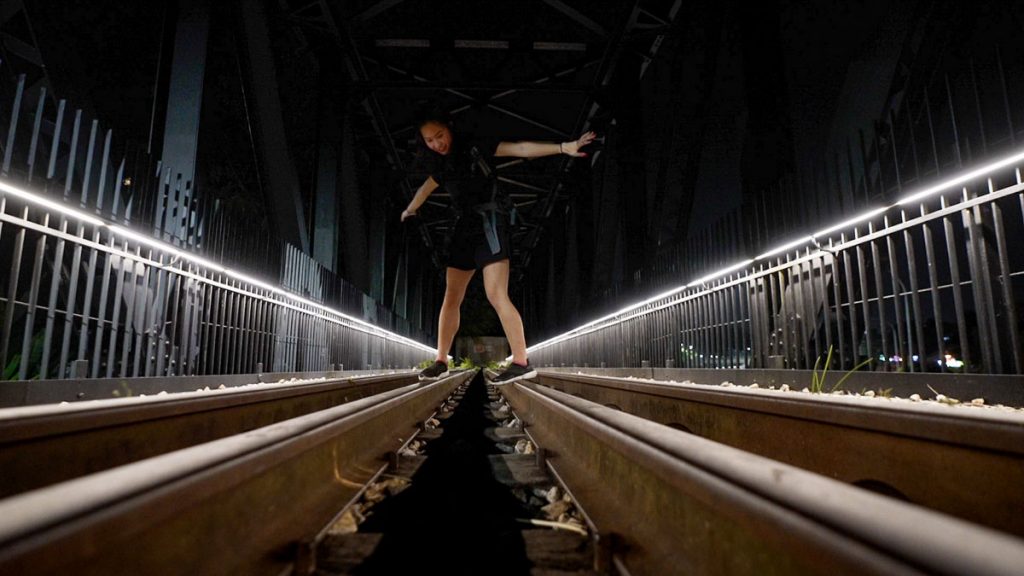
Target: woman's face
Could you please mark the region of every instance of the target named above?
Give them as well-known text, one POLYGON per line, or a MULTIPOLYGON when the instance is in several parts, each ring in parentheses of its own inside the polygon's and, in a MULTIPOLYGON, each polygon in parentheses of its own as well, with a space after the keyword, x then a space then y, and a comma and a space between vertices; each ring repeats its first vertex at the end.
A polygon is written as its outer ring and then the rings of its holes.
POLYGON ((435 121, 431 121, 420 127, 420 133, 427 147, 431 150, 441 155, 446 155, 450 152, 452 143, 452 135, 450 129, 445 125, 435 121))

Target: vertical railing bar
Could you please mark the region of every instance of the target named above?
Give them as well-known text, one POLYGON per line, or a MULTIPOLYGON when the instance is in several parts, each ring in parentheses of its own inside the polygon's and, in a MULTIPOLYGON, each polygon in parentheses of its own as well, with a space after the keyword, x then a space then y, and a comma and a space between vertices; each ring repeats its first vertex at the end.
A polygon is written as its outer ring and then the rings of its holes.
MULTIPOLYGON (((64 248, 65 242, 62 237, 58 237, 55 241, 54 255, 49 294, 47 304, 42 353, 39 374, 39 379, 44 380, 48 378, 48 370, 51 353, 51 346, 57 306, 58 289, 61 281, 64 256, 64 248)), ((67 226, 67 218, 62 215, 60 219, 60 233, 66 232, 67 226)), ((63 376, 59 373, 58 378, 63 376)), ((71 313, 70 308, 67 313, 71 313)))
MULTIPOLYGON (((1014 146, 1016 142, 1016 136, 1011 109, 1001 53, 1001 49, 997 44, 996 51, 997 66, 1004 108, 1011 146, 1014 146)), ((1017 373, 1021 373, 1020 368, 1017 373)))
MULTIPOLYGON (((864 328, 864 338, 866 350, 866 356, 873 359, 876 355, 874 351, 873 340, 871 330, 872 326, 870 308, 870 294, 868 280, 868 269, 866 263, 866 258, 863 243, 856 246, 858 277, 860 281, 862 309, 862 313, 864 328)), ((859 229, 855 229, 854 238, 859 237, 859 229)))
MULTIPOLYGON (((48 236, 44 234, 40 234, 37 240, 33 269, 30 285, 29 297, 26 305, 25 326, 22 341, 21 359, 19 363, 19 380, 27 380, 28 372, 28 366, 31 359, 31 355, 36 309, 36 304, 39 293, 45 249, 48 236)), ((50 216, 47 212, 43 217, 43 226, 48 227, 50 216)), ((13 299, 11 303, 13 308, 13 299)))
MULTIPOLYGON (((77 295, 81 266, 81 262, 83 246, 80 242, 84 239, 85 233, 85 226, 80 221, 77 225, 76 235, 79 241, 75 243, 73 251, 67 300, 67 312, 65 316, 65 327, 62 342, 60 361, 60 369, 62 374, 66 374, 68 368, 70 344, 73 330, 74 312, 77 300, 77 295)), ((84 330, 85 319, 84 314, 82 322, 84 330)))
MULTIPOLYGON (((127 377, 130 366, 129 357, 135 333, 134 324, 134 317, 137 309, 136 300, 138 296, 138 275, 136 271, 138 266, 145 266, 135 260, 129 258, 127 262, 131 267, 126 278, 124 294, 126 310, 124 315, 120 370, 120 377, 127 377)), ((129 252, 127 240, 124 240, 123 251, 129 252)), ((141 249, 137 246, 135 250, 137 255, 141 255, 141 249)))
MULTIPOLYGON (((970 366, 971 355, 962 294, 961 292, 962 286, 959 268, 959 256, 956 249, 954 228, 949 216, 943 216, 943 222, 944 226, 947 252, 949 259, 951 278, 951 287, 954 299, 954 308, 957 321, 961 358, 965 365, 970 366)), ((947 205, 945 197, 940 197, 941 207, 946 209, 947 205)))
POLYGON ((107 182, 107 176, 110 159, 110 150, 112 134, 112 130, 108 129, 104 138, 104 143, 100 169, 100 174, 97 187, 95 210, 95 214, 102 214, 104 195, 107 182))
POLYGON ((35 159, 41 130, 42 121, 44 113, 47 91, 45 86, 40 88, 40 93, 33 125, 29 154, 27 162, 28 169, 26 181, 32 182, 36 163, 35 159))
MULTIPOLYGON (((87 267, 86 284, 85 293, 83 299, 83 311, 77 356, 78 359, 85 360, 88 346, 90 318, 95 277, 96 261, 99 255, 97 250, 91 250, 87 267)), ((100 178, 98 185, 96 214, 100 214, 102 209, 103 191, 106 181, 107 166, 109 162, 109 157, 111 136, 112 130, 108 130, 105 139, 100 178)), ((97 227, 93 232, 92 242, 99 244, 100 240, 100 233, 97 227)), ((97 323, 97 336, 99 337, 101 326, 97 323)), ((84 231, 79 237, 84 237, 84 231)), ((83 230, 80 224, 78 229, 83 230)), ((62 366, 66 365, 62 361, 62 366)))
MULTIPOLYGON (((98 315, 96 329, 96 339, 94 344, 93 359, 91 369, 91 378, 97 378, 99 373, 103 339, 104 326, 106 315, 109 291, 109 283, 113 260, 116 256, 109 252, 104 252, 103 274, 101 283, 98 315)), ((84 337, 80 342, 79 357, 85 358, 85 349, 83 345, 87 347, 87 343, 84 337)), ((114 248, 114 238, 111 234, 108 240, 108 246, 114 248)), ((111 327, 111 333, 116 327, 116 321, 111 327)), ((114 307, 118 306, 118 302, 115 298, 114 307)), ((95 240, 99 241, 98 231, 95 240)))
MULTIPOLYGON (((175 376, 180 374, 180 358, 179 353, 181 346, 179 339, 179 314, 182 297, 182 287, 185 282, 184 277, 180 274, 172 274, 173 284, 169 288, 168 303, 171 307, 170 333, 166 341, 162 339, 161 344, 166 347, 169 341, 169 348, 158 352, 157 374, 163 376, 175 376)), ((180 321, 185 322, 183 316, 180 321)), ((185 262, 186 267, 191 266, 185 262)))
MULTIPOLYGON (((945 346, 944 342, 944 327, 941 296, 939 291, 938 268, 934 246, 934 240, 930 222, 924 222, 922 226, 928 267, 929 289, 931 297, 936 336, 937 351, 938 359, 942 360, 945 346)), ((922 218, 928 214, 927 208, 923 203, 920 208, 922 218)), ((947 368, 944 363, 939 362, 940 371, 946 372, 947 368)), ((922 341, 922 350, 926 350, 922 341)))
POLYGON ((908 99, 906 114, 908 131, 908 133, 911 145, 911 152, 913 161, 914 173, 914 181, 916 185, 921 185, 921 175, 920 162, 916 142, 916 134, 914 130, 914 115, 910 109, 910 104, 908 99))
MULTIPOLYGON (((818 316, 816 302, 814 296, 814 267, 812 261, 806 260, 799 265, 801 276, 801 289, 803 301, 803 306, 805 337, 811 336, 813 340, 814 359, 823 355, 818 327, 818 316), (807 273, 807 281, 803 283, 803 272, 806 267, 807 273)), ((814 364, 809 361, 811 349, 810 344, 805 344, 807 351, 804 356, 808 358, 808 368, 814 364)), ((809 247, 804 255, 809 255, 811 251, 809 247)))
POLYGON ((59 146, 61 139, 62 128, 66 101, 61 99, 58 104, 58 109, 57 118, 55 122, 53 139, 51 143, 51 149, 46 178, 52 181, 56 168, 56 164, 58 157, 59 146))
POLYGON ((930 139, 936 173, 936 178, 938 178, 942 173, 935 134, 935 129, 930 106, 930 97, 927 86, 924 87, 924 99, 926 115, 929 129, 930 139))
POLYGON ((116 221, 117 219, 119 207, 122 203, 121 196, 122 185, 125 179, 124 177, 125 159, 122 158, 119 166, 117 175, 114 184, 114 194, 111 206, 111 213, 112 219, 116 221))
MULTIPOLYGON (((226 360, 226 343, 228 335, 227 321, 228 315, 228 302, 230 297, 230 293, 226 288, 219 290, 219 297, 217 311, 216 355, 215 374, 225 374, 228 368, 226 360)), ((218 275, 218 281, 228 286, 227 279, 222 275, 218 275)))
POLYGON ((986 132, 984 126, 984 122, 977 82, 974 57, 968 58, 968 66, 975 106, 975 111, 977 116, 978 128, 981 140, 983 157, 988 155, 988 148, 986 132))
POLYGON ((892 152, 895 175, 896 189, 898 194, 902 193, 902 179, 899 165, 898 148, 895 133, 895 126, 896 118, 891 108, 889 111, 889 123, 890 145, 892 152))
POLYGON ((947 99, 950 116, 951 127, 953 132, 954 148, 957 169, 961 169, 963 165, 959 135, 954 107, 953 98, 950 86, 948 75, 944 75, 945 86, 947 95, 947 99))
POLYGON ((211 273, 204 269, 202 275, 204 279, 203 284, 205 294, 201 300, 203 304, 204 321, 201 332, 201 339, 198 346, 201 356, 199 373, 204 374, 211 374, 210 358, 213 353, 213 349, 211 345, 213 334, 213 329, 212 324, 215 304, 216 292, 216 288, 208 282, 211 273))
MULTIPOLYGON (((79 204, 82 209, 86 208, 88 202, 89 188, 92 172, 95 148, 95 143, 98 127, 98 121, 94 119, 91 124, 86 157, 79 204)), ((71 171, 69 167, 69 172, 68 185, 66 189, 70 188, 70 177, 71 171)))
MULTIPOLYGON (((125 268, 129 265, 134 267, 134 263, 129 259, 122 256, 117 256, 117 265, 113 264, 113 254, 110 263, 118 270, 116 282, 114 299, 112 305, 112 314, 110 330, 110 341, 108 345, 108 351, 106 377, 109 378, 113 376, 114 370, 117 365, 115 361, 117 350, 117 343, 122 330, 127 331, 126 327, 122 328, 120 322, 122 299, 124 299, 125 311, 125 317, 129 314, 128 310, 127 295, 124 290, 127 272, 125 268)), ((115 247, 114 237, 110 237, 110 246, 115 247)), ((127 242, 121 248, 122 252, 127 252, 127 242)), ((100 342, 96 341, 98 347, 100 342)), ((125 338, 129 337, 125 333, 125 338)))
MULTIPOLYGON (((915 242, 910 229, 904 229, 903 237, 906 256, 907 270, 910 284, 911 304, 914 318, 912 326, 907 327, 908 331, 912 329, 916 346, 912 345, 909 351, 910 365, 911 371, 915 370, 913 357, 916 348, 920 364, 920 371, 927 371, 926 362, 926 352, 924 332, 924 320, 922 312, 919 284, 917 274, 915 242)), ((906 223, 907 216, 905 211, 901 211, 901 220, 906 223)))
MULTIPOLYGON (((827 287, 826 272, 826 256, 822 255, 814 260, 819 264, 819 280, 816 285, 820 298, 822 309, 824 326, 825 342, 827 350, 833 350, 834 344, 832 334, 832 328, 831 309, 827 287)), ((812 277, 812 288, 816 287, 812 277)), ((814 268, 813 262, 811 268, 812 276, 814 268)), ((836 355, 837 360, 840 360, 841 366, 841 359, 836 355)), ((815 318, 815 326, 817 326, 817 321, 815 318)))
MULTIPOLYGON (((891 278, 891 284, 893 296, 894 322, 896 326, 897 338, 895 353, 901 368, 904 367, 911 354, 910 346, 904 323, 905 312, 902 300, 902 284, 899 274, 899 267, 897 262, 896 248, 892 232, 885 236, 889 263, 889 271, 891 278)), ((887 231, 890 227, 887 215, 884 219, 884 227, 887 231)))
MULTIPOLYGON (((1017 322, 1017 314, 1012 283, 1012 278, 1007 249, 1005 231, 1001 209, 996 201, 989 204, 992 214, 996 245, 999 264, 1002 294, 1006 316, 1005 329, 1009 331, 1010 341, 1010 348, 1013 352, 1014 370, 1016 374, 1024 374, 1024 363, 1022 363, 1020 337, 1017 322)), ((994 191, 994 185, 991 177, 988 181, 990 193, 994 191)), ((1006 367, 1000 365, 1001 372, 1006 367)))
MULTIPOLYGON (((842 291, 841 288, 841 279, 845 281, 841 276, 839 265, 840 258, 845 258, 845 252, 837 254, 833 251, 830 265, 831 269, 833 298, 835 302, 836 332, 838 341, 839 357, 839 365, 843 370, 856 364, 847 362, 847 357, 846 338, 844 320, 842 291)), ((833 244, 832 238, 829 242, 831 249, 833 244)))
MULTIPOLYGON (((236 373, 237 367, 237 339, 239 331, 238 328, 238 295, 236 291, 231 291, 228 296, 227 321, 226 355, 227 373, 236 373)), ((232 279, 230 285, 237 288, 238 282, 232 279)))
MULTIPOLYGON (((811 334, 808 324, 808 317, 806 298, 806 284, 803 277, 803 263, 795 263, 787 269, 791 279, 790 286, 792 288, 794 317, 794 328, 796 350, 798 356, 802 351, 803 361, 801 367, 806 369, 812 367, 810 342, 811 334)), ((800 253, 794 253, 794 260, 800 257, 800 253)))
MULTIPOLYGON (((977 207, 961 210, 962 221, 967 237, 967 251, 973 297, 978 325, 979 345, 983 368, 986 373, 995 373, 996 366, 1000 364, 1000 352, 994 344, 995 333, 994 312, 992 308, 991 287, 988 275, 987 251, 985 250, 984 225, 980 209, 977 207)), ((961 202, 975 197, 965 186, 962 190, 961 202)))
POLYGON ((19 74, 16 88, 7 137, 6 148, 4 152, 3 162, 0 166, 0 176, 6 177, 9 176, 15 140, 21 109, 21 103, 25 88, 26 78, 26 74, 19 74))
MULTIPOLYGON (((141 281, 135 283, 136 298, 135 302, 136 306, 134 321, 138 323, 140 329, 135 331, 134 352, 132 356, 132 377, 138 377, 145 372, 142 365, 143 359, 142 355, 146 354, 146 363, 148 364, 149 353, 146 347, 146 340, 151 337, 150 311, 154 308, 150 303, 150 289, 153 272, 153 266, 144 264, 141 281)), ((155 261, 152 249, 147 249, 147 261, 155 261)), ((141 246, 138 251, 141 253, 141 246)))
POLYGON ((160 253, 158 257, 159 265, 155 274, 155 281, 154 300, 148 315, 145 375, 162 375, 163 355, 166 348, 166 337, 165 330, 168 302, 167 293, 172 273, 167 270, 173 263, 170 256, 160 253))
MULTIPOLYGON (((890 359, 892 357, 886 311, 884 284, 882 277, 880 265, 881 257, 877 239, 870 242, 871 254, 871 270, 875 271, 874 275, 875 283, 875 289, 877 297, 879 321, 879 328, 882 350, 882 356, 884 356, 886 364, 886 369, 888 372, 890 359)), ((868 222, 868 231, 870 235, 875 232, 873 224, 868 222)))

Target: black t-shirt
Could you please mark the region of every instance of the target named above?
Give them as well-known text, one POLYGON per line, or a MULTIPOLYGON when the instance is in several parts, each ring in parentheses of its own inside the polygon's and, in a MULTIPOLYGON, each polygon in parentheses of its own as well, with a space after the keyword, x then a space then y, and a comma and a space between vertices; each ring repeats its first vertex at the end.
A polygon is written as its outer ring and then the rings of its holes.
POLYGON ((493 179, 488 177, 474 159, 473 153, 474 147, 493 173, 496 165, 494 157, 499 140, 463 134, 453 134, 452 149, 450 153, 444 156, 429 151, 428 172, 432 178, 450 194, 454 208, 463 215, 470 212, 473 207, 491 201, 493 179))

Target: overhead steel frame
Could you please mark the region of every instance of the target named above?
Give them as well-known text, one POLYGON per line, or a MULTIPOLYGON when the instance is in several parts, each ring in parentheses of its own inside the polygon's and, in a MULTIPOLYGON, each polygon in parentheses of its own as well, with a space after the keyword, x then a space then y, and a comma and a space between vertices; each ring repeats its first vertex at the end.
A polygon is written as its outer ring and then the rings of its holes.
MULTIPOLYGON (((494 111, 550 132, 561 138, 569 138, 585 130, 600 108, 594 95, 610 86, 618 61, 627 50, 623 40, 640 31, 655 33, 650 49, 638 55, 643 59, 640 69, 641 77, 653 60, 679 12, 683 0, 674 0, 667 16, 661 17, 642 5, 644 0, 635 0, 630 7, 623 28, 611 34, 599 23, 561 0, 542 0, 546 4, 586 30, 609 41, 598 63, 597 80, 589 88, 559 85, 546 86, 550 79, 595 64, 591 60, 531 82, 491 86, 500 91, 483 102, 463 90, 486 88, 431 80, 378 60, 361 55, 351 28, 363 24, 400 4, 403 0, 380 0, 342 24, 328 0, 313 0, 299 6, 282 5, 296 23, 332 34, 348 57, 347 62, 353 85, 370 90, 362 102, 378 137, 387 152, 389 165, 402 173, 406 173, 393 138, 409 127, 391 133, 387 126, 387 121, 373 92, 375 88, 426 89, 441 90, 474 104, 481 104, 494 111), (582 91, 588 95, 571 132, 566 132, 513 109, 494 103, 500 99, 524 90, 582 91), (370 80, 364 63, 372 63, 409 78, 410 82, 386 82, 370 80)), ((544 221, 549 219, 564 186, 571 159, 565 157, 554 174, 555 180, 549 188, 542 188, 507 177, 507 182, 536 195, 521 204, 540 203, 537 212, 544 221)), ((529 226, 522 265, 517 266, 515 281, 520 282, 546 224, 529 226)), ((419 230, 436 266, 441 267, 435 241, 431 241, 430 228, 443 229, 450 225, 446 220, 436 222, 421 222, 419 230)), ((403 192, 410 198, 414 192, 407 180, 403 180, 403 192)), ((430 47, 430 40, 419 40, 416 46, 430 47)), ((469 46, 487 50, 494 47, 473 45, 469 46)), ((498 169, 514 165, 518 162, 501 164, 498 169)), ((451 112, 457 113, 468 108, 468 104, 451 112)), ((539 50, 553 48, 546 46, 533 46, 539 50)))

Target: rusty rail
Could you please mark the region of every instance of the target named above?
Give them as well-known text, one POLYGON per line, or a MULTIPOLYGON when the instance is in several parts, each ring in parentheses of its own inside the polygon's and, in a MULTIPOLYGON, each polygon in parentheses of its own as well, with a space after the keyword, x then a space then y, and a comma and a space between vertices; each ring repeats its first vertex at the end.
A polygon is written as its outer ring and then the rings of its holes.
POLYGON ((297 553, 386 463, 386 454, 398 448, 453 390, 475 373, 467 371, 430 384, 413 384, 247 432, 169 453, 33 491, 0 501, 0 573, 153 574, 278 574, 289 569, 297 553))
POLYGON ((837 480, 867 488, 1019 536, 1024 536, 1024 493, 1019 489, 1024 483, 1024 418, 997 412, 902 403, 898 406, 878 400, 684 384, 666 384, 597 376, 542 372, 541 382, 562 391, 749 452, 812 471, 837 480))
POLYGON ((0 498, 216 439, 236 434, 404 386, 416 381, 415 372, 353 378, 328 379, 321 382, 286 385, 271 384, 141 398, 110 400, 60 406, 56 405, 0 410, 0 493, 0 498))
POLYGON ((1024 558, 1024 543, 1016 538, 848 485, 532 383, 517 383, 502 390, 536 443, 544 447, 549 467, 569 486, 608 544, 608 563, 624 573, 643 574, 915 574, 1018 574, 1024 558))

